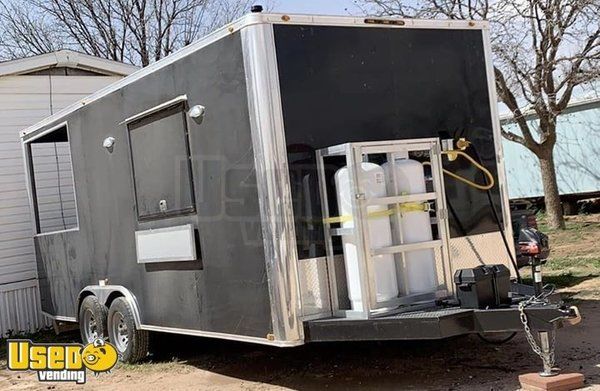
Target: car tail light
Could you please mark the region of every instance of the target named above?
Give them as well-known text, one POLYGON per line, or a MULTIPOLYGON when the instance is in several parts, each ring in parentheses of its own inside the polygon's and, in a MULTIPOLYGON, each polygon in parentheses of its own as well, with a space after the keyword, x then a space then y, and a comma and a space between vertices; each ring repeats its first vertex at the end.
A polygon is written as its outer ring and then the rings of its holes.
POLYGON ((540 249, 537 243, 533 242, 519 242, 519 247, 521 254, 530 256, 534 256, 539 254, 540 253, 540 249))

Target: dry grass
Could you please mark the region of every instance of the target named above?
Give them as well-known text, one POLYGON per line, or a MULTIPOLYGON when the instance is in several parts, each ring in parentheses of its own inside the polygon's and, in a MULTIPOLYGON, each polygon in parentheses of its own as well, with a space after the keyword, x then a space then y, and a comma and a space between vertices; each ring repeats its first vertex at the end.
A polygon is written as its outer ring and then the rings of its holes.
MULTIPOLYGON (((590 215, 567 216, 565 230, 550 230, 547 226, 543 215, 538 216, 540 230, 548 234, 550 239, 551 254, 544 269, 545 281, 556 285, 564 294, 575 299, 584 300, 600 298, 600 213, 590 215)), ((522 273, 527 274, 526 268, 522 273)))
POLYGON ((565 258, 576 259, 588 259, 600 261, 600 214, 593 214, 591 215, 584 215, 570 216, 566 217, 566 230, 550 230, 545 223, 545 219, 542 214, 539 218, 539 226, 540 230, 548 234, 551 241, 552 254, 550 259, 561 259, 565 258))

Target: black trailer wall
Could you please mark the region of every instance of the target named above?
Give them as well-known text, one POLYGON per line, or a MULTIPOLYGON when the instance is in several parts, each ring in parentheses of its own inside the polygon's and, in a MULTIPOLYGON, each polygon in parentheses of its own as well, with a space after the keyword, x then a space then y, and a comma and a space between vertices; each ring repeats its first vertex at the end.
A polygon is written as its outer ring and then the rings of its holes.
MULTIPOLYGON (((299 259, 325 256, 321 223, 321 212, 315 171, 314 150, 329 146, 350 142, 439 137, 443 139, 464 137, 473 142, 484 164, 497 177, 497 170, 483 42, 481 30, 463 30, 302 26, 274 25, 286 138, 295 211, 299 259)), ((499 231, 486 193, 469 187, 446 176, 445 184, 448 203, 452 209, 449 220, 452 237, 499 231)), ((483 182, 482 175, 464 160, 449 162, 444 159, 444 167, 465 177, 483 182)), ((497 185, 490 191, 497 210, 502 211, 497 185)))
MULTIPOLYGON (((74 112, 67 119, 71 146, 80 230, 36 237, 43 310, 51 314, 75 317, 77 293, 87 285, 96 285, 100 279, 108 278, 108 284, 125 286, 137 297, 143 324, 263 337, 271 331, 271 318, 254 165, 240 33, 224 38, 74 112), (201 104, 207 107, 205 121, 200 125, 188 120, 196 212, 173 217, 139 220, 136 211, 130 151, 126 124, 120 124, 124 119, 185 94, 189 105, 201 104), (189 262, 141 264, 136 263, 134 231, 188 224, 197 227, 200 260, 189 262), (109 154, 101 145, 108 135, 117 138, 113 152, 109 154)), ((177 175, 185 156, 174 156, 172 174, 177 175)))

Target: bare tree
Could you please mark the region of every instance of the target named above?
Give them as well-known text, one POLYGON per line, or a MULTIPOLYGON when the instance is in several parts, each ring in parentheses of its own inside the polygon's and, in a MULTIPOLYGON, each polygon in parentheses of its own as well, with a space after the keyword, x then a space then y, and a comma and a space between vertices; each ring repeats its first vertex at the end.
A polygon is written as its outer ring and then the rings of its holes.
POLYGON ((145 66, 166 56, 213 30, 217 26, 224 24, 239 16, 249 9, 251 0, 24 0, 18 3, 8 0, 0 0, 0 55, 6 58, 12 58, 52 51, 61 48, 69 48, 100 57, 145 66))
POLYGON ((411 1, 393 0, 356 0, 357 4, 367 11, 379 15, 410 17, 463 19, 490 19, 492 28, 492 46, 495 56, 495 73, 497 90, 500 100, 510 109, 518 126, 519 133, 503 130, 503 136, 528 148, 539 160, 549 226, 553 228, 565 228, 557 182, 553 151, 557 142, 556 119, 568 105, 576 89, 597 79, 600 75, 600 1, 596 0, 415 0, 411 1), (539 119, 535 125, 525 119, 524 112, 533 110, 539 119))
POLYGON ((56 42, 62 41, 62 39, 51 25, 47 18, 36 13, 33 7, 29 4, 17 4, 13 2, 3 2, 0 0, 0 57, 5 59, 18 58, 50 52, 57 49, 56 42))

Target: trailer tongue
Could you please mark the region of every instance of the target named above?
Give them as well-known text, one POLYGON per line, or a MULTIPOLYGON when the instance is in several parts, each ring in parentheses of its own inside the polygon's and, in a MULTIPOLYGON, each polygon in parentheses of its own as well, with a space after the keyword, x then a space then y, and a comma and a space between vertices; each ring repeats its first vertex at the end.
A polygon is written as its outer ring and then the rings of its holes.
MULTIPOLYGON (((558 372, 554 369, 555 359, 555 330, 565 324, 577 324, 582 320, 578 310, 575 306, 568 307, 563 304, 540 301, 533 305, 516 304, 506 308, 486 309, 464 309, 459 306, 445 306, 439 305, 423 310, 403 312, 366 320, 343 318, 333 318, 309 321, 305 325, 305 337, 311 341, 339 341, 352 340, 356 341, 375 340, 415 340, 440 339, 474 333, 484 336, 493 335, 510 336, 498 342, 503 343, 519 332, 524 332, 533 351, 542 359, 543 367, 540 376, 555 376, 558 372), (534 330, 539 337, 534 336, 534 330)), ((525 303, 530 299, 520 302, 525 303)))
MULTIPOLYGON (((464 309, 459 306, 437 306, 433 305, 428 309, 403 312, 369 319, 332 318, 308 321, 305 326, 307 339, 311 341, 376 340, 405 340, 438 339, 473 333, 502 333, 523 332, 524 328, 518 304, 506 308, 496 309, 464 309)), ((549 303, 532 306, 528 306, 525 311, 530 329, 539 332, 552 332, 565 323, 572 324, 580 319, 576 307, 567 307, 560 303, 549 303)))

